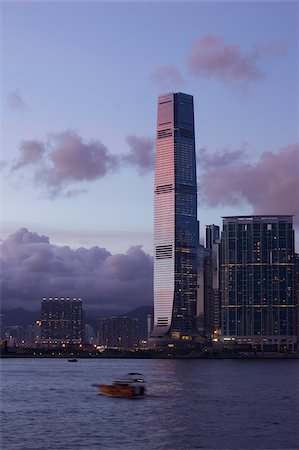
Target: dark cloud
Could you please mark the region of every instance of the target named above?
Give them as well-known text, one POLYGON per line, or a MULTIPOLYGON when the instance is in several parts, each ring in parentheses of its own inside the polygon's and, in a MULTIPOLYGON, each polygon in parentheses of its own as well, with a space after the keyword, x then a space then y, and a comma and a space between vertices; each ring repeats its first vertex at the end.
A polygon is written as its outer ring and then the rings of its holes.
POLYGON ((143 173, 154 169, 155 156, 154 151, 154 140, 150 138, 144 137, 139 137, 130 135, 125 138, 130 148, 130 152, 122 157, 123 161, 127 164, 136 167, 139 171, 143 173))
POLYGON ((23 98, 19 89, 15 89, 15 90, 8 93, 6 97, 6 101, 9 107, 14 110, 20 109, 24 109, 26 108, 26 104, 23 98))
POLYGON ((281 41, 273 42, 266 44, 257 44, 247 53, 242 51, 238 46, 226 43, 221 37, 214 35, 205 35, 194 42, 191 55, 188 60, 188 65, 191 73, 195 75, 199 75, 207 77, 215 77, 225 81, 242 82, 249 82, 261 80, 265 75, 258 66, 258 61, 265 58, 279 56, 285 52, 285 45, 281 41))
POLYGON ((26 141, 22 141, 20 145, 20 155, 17 161, 12 167, 13 171, 27 165, 35 164, 41 161, 43 157, 45 150, 44 144, 42 142, 35 140, 28 140, 26 141))
POLYGON ((237 160, 232 159, 233 152, 227 152, 227 161, 225 161, 225 153, 219 154, 219 160, 217 163, 217 154, 208 157, 215 162, 213 165, 209 164, 200 177, 200 185, 201 201, 209 206, 232 205, 239 203, 245 200, 251 205, 255 214, 291 214, 295 215, 295 222, 299 224, 299 144, 295 144, 281 149, 276 153, 268 151, 262 154, 259 161, 255 164, 247 162, 244 154, 242 158, 237 153, 237 160))
POLYGON ((169 65, 167 66, 159 67, 152 73, 151 78, 154 81, 158 83, 161 87, 166 88, 174 86, 181 85, 184 83, 184 80, 177 68, 173 65, 169 65))
POLYGON ((1 281, 2 309, 11 309, 19 307, 29 310, 39 310, 42 297, 66 297, 82 297, 86 310, 100 311, 107 310, 118 310, 122 312, 139 306, 152 304, 152 257, 144 252, 140 246, 131 247, 125 254, 112 254, 104 248, 100 248, 96 246, 89 249, 84 248, 72 249, 67 246, 61 247, 51 244, 48 237, 29 232, 26 228, 22 228, 3 241, 0 246, 1 262, 1 281))

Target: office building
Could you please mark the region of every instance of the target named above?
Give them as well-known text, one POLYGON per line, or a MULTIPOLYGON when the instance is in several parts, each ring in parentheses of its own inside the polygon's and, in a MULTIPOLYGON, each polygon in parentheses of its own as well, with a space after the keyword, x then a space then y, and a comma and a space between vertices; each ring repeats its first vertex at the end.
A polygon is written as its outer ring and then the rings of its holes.
POLYGON ((197 298, 196 315, 197 329, 199 336, 205 336, 204 315, 204 306, 205 301, 204 296, 204 266, 206 250, 204 246, 200 244, 198 247, 197 258, 197 298))
POLYGON ((138 318, 124 317, 111 317, 107 318, 98 318, 98 343, 99 345, 107 348, 124 349, 126 350, 131 349, 138 347, 140 336, 140 322, 138 318))
POLYGON ((296 276, 294 245, 294 232, 292 224, 292 216, 280 215, 276 216, 255 216, 223 217, 223 230, 221 238, 221 311, 222 339, 225 341, 246 342, 264 349, 274 349, 295 348, 297 340, 297 312, 296 289, 296 276))
POLYGON ((159 96, 158 103, 154 202, 154 320, 153 337, 158 338, 190 339, 197 333, 196 324, 197 261, 198 243, 196 160, 195 145, 193 96, 181 93, 171 93, 159 96))
POLYGON ((41 306, 41 344, 50 346, 64 344, 81 344, 84 340, 84 326, 82 302, 80 298, 54 298, 43 298, 41 306))
POLYGON ((206 225, 206 248, 212 250, 215 243, 219 243, 220 241, 220 227, 217 225, 213 224, 211 225, 206 225))
POLYGON ((206 225, 206 246, 204 250, 204 319, 204 333, 206 337, 212 338, 220 332, 220 310, 221 312, 220 303, 220 226, 214 225, 206 225))

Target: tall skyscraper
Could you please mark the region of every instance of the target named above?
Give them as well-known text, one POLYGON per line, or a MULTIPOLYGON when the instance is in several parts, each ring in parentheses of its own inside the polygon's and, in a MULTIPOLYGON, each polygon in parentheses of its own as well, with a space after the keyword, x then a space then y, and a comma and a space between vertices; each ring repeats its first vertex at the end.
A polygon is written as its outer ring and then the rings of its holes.
POLYGON ((84 330, 83 317, 82 300, 78 298, 69 299, 71 298, 44 298, 41 305, 41 338, 42 344, 50 345, 50 346, 64 343, 67 344, 81 344, 84 340, 84 330))
POLYGON ((281 346, 290 347, 294 346, 297 340, 297 313, 294 241, 294 232, 292 224, 292 216, 280 215, 276 216, 256 216, 224 217, 223 222, 223 230, 221 240, 221 286, 222 336, 224 340, 232 340, 251 343, 262 346, 277 347, 281 346))
POLYGON ((154 202, 154 322, 153 337, 184 339, 189 340, 196 332, 197 257, 198 247, 197 194, 196 165, 193 96, 181 93, 171 93, 159 96, 158 103, 154 202))

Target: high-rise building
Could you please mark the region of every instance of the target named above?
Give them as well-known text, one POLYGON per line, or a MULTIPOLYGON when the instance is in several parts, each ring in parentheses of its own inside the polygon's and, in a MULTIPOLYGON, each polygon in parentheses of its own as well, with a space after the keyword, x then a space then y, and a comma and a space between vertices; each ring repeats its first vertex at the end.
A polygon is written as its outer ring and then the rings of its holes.
POLYGON ((213 244, 221 242, 220 241, 220 227, 217 225, 211 224, 213 225, 206 225, 206 248, 212 250, 213 246, 213 244))
POLYGON ((41 341, 42 345, 77 344, 83 344, 84 338, 84 326, 82 302, 81 298, 54 298, 43 298, 41 306, 41 341))
POLYGON ((197 210, 197 188, 193 96, 181 93, 170 93, 159 96, 158 103, 154 202, 154 320, 153 337, 160 338, 171 338, 188 340, 197 333, 196 326, 197 259, 199 235, 198 231, 197 210))
POLYGON ((138 318, 124 317, 111 317, 107 318, 98 318, 98 344, 105 347, 109 348, 126 349, 132 349, 137 347, 139 342, 140 336, 140 322, 138 318))
POLYGON ((205 325, 204 321, 205 317, 205 303, 204 286, 205 274, 204 272, 205 266, 206 248, 201 243, 198 247, 197 262, 198 267, 197 268, 197 308, 196 306, 197 312, 197 328, 199 336, 205 336, 205 325))
POLYGON ((206 247, 204 253, 204 332, 207 337, 212 337, 220 331, 220 229, 218 225, 206 225, 206 247))
POLYGON ((227 217, 223 218, 223 230, 221 240, 221 281, 222 339, 240 342, 247 342, 262 347, 280 347, 293 348, 297 340, 297 313, 294 241, 294 232, 292 224, 292 216, 282 215, 275 216, 253 216, 227 217))

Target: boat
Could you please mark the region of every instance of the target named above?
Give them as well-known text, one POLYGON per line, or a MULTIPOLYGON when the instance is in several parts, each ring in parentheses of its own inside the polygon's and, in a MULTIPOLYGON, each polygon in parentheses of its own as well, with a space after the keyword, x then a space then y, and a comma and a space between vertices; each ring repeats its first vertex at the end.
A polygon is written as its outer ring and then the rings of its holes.
POLYGON ((79 361, 75 358, 70 358, 72 359, 68 359, 68 362, 75 362, 79 361))
POLYGON ((144 397, 146 391, 145 384, 142 374, 138 373, 129 373, 120 379, 115 381, 111 384, 95 384, 91 385, 98 389, 102 395, 114 397, 133 398, 140 398, 144 397))

